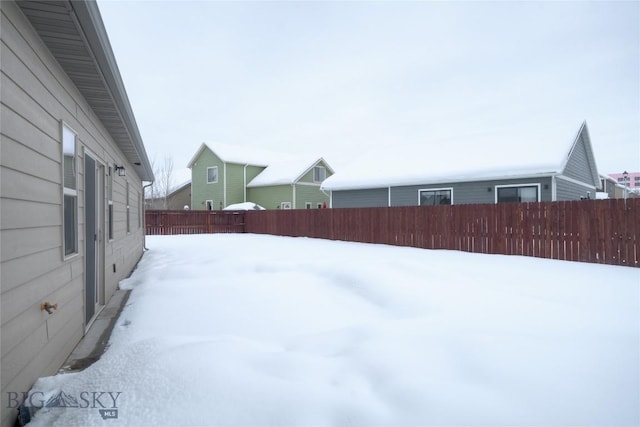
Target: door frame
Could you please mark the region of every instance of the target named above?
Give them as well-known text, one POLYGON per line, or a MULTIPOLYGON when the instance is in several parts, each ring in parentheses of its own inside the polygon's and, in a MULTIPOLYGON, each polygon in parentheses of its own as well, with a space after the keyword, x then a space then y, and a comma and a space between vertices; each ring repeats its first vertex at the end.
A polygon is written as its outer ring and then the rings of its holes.
POLYGON ((84 173, 84 207, 84 232, 85 244, 84 251, 85 255, 84 268, 84 285, 83 290, 84 296, 83 301, 84 311, 83 315, 84 319, 85 333, 95 320, 105 304, 105 241, 106 219, 106 208, 107 204, 106 197, 106 164, 100 160, 98 156, 85 147, 84 154, 93 160, 95 164, 94 170, 95 218, 95 246, 94 269, 95 273, 94 306, 92 317, 87 320, 87 293, 87 264, 86 253, 88 233, 87 224, 87 190, 86 186, 87 182, 86 158, 83 159, 84 173))

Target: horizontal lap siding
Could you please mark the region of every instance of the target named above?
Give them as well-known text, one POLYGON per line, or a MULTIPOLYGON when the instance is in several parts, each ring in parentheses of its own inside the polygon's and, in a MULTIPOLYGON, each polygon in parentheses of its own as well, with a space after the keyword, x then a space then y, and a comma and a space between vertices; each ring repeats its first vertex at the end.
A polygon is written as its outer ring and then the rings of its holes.
MULTIPOLYGON (((104 127, 47 49, 17 6, 11 2, 1 2, 1 36, 0 111, 2 126, 0 130, 0 186, 1 191, 0 236, 1 241, 0 266, 2 334, 2 396, 8 391, 26 392, 37 377, 54 374, 84 333, 84 188, 84 153, 87 148, 102 165, 123 164, 126 169, 127 177, 114 176, 113 189, 114 213, 114 240, 105 243, 105 297, 110 298, 120 280, 128 274, 143 252, 143 228, 138 226, 139 204, 137 198, 142 192, 142 183, 104 127), (78 133, 78 255, 63 261, 62 251, 61 120, 66 123, 78 133), (127 234, 125 190, 127 181, 130 186, 130 206, 131 232, 127 234), (45 301, 59 303, 59 310, 51 315, 41 312, 38 305, 45 301)), ((15 412, 2 410, 2 427, 10 424, 15 412)))
POLYGON ((331 203, 333 208, 368 207, 384 207, 388 206, 389 200, 388 188, 379 188, 377 189, 349 190, 333 191, 331 193, 331 203))

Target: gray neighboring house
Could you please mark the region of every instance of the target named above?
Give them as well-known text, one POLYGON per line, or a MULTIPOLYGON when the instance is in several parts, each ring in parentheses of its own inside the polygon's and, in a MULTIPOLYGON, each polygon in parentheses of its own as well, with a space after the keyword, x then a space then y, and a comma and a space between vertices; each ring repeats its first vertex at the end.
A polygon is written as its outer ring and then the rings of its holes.
POLYGON ((189 180, 173 189, 167 196, 166 199, 162 197, 151 198, 145 199, 145 208, 151 210, 183 210, 186 205, 190 210, 191 202, 191 181, 189 180))
POLYGON ((363 157, 351 167, 346 167, 322 183, 322 190, 331 192, 331 207, 336 208, 495 203, 576 200, 596 197, 596 191, 601 185, 587 126, 586 121, 577 130, 564 132, 565 139, 549 138, 538 141, 530 135, 526 142, 514 136, 495 140, 489 137, 477 141, 473 138, 462 145, 451 142, 428 146, 392 150, 363 157))
POLYGON ((55 374, 83 336, 118 286, 119 281, 128 276, 142 255, 144 247, 143 181, 153 181, 154 177, 96 2, 59 0, 55 1, 0 1, 1 77, 0 99, 1 109, 0 149, 1 325, 1 361, 2 427, 14 426, 16 414, 15 405, 39 377, 55 374))

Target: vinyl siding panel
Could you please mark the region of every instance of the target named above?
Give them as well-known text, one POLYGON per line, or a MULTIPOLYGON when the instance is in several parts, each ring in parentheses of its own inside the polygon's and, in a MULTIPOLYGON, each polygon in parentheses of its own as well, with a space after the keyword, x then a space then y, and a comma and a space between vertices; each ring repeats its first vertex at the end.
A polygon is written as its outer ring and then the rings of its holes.
POLYGON ((227 194, 225 207, 231 204, 240 203, 245 201, 244 199, 245 195, 244 190, 245 183, 244 182, 244 165, 232 164, 227 164, 226 172, 227 174, 226 179, 227 184, 226 188, 227 194))
MULTIPOLYGON (((98 118, 47 49, 17 6, 12 2, 0 2, 1 35, 0 116, 2 123, 0 130, 0 231, 1 245, 0 264, 2 376, 2 396, 8 391, 27 391, 37 378, 55 373, 84 333, 84 156, 87 149, 101 166, 125 165, 127 177, 113 176, 114 240, 101 242, 104 252, 104 299, 110 298, 119 281, 128 275, 142 254, 144 234, 138 220, 139 211, 137 198, 142 192, 142 184, 133 167, 115 144, 98 118), (62 254, 62 206, 61 125, 62 120, 77 133, 78 199, 78 254, 65 260, 62 254), (125 190, 127 181, 130 186, 130 209, 131 231, 126 232, 126 203, 125 190), (41 312, 39 306, 44 300, 59 304, 59 309, 51 315, 41 312)), ((2 410, 2 426, 11 425, 16 412, 2 410)))
POLYGON ((352 190, 336 191, 332 191, 332 207, 335 208, 358 207, 384 207, 388 206, 388 188, 377 188, 375 189, 352 190))
POLYGON ((581 197, 586 197, 588 192, 590 192, 590 197, 595 199, 595 192, 596 190, 580 184, 565 180, 560 177, 556 178, 556 193, 557 201, 561 201, 580 200, 581 197))
POLYGON ((295 203, 296 209, 305 209, 305 205, 308 201, 312 204, 312 208, 317 208, 317 203, 326 203, 327 207, 329 204, 329 197, 320 191, 319 185, 296 184, 296 205, 295 203))
POLYGON ((562 174, 569 177, 589 184, 593 184, 593 173, 588 157, 583 134, 581 134, 572 151, 570 154, 565 168, 562 174))
POLYGON ((292 209, 293 207, 293 202, 292 185, 282 185, 280 186, 271 186, 248 188, 248 200, 261 206, 267 209, 279 209, 282 202, 288 202, 292 203, 292 209))

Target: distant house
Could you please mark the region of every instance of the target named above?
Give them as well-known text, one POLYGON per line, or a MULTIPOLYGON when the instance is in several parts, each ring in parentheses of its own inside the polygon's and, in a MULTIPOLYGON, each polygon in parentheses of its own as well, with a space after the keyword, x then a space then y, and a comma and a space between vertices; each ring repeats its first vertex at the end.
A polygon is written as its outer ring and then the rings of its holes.
POLYGON ((326 207, 329 202, 329 196, 320 189, 320 183, 333 174, 333 170, 324 159, 312 157, 302 159, 257 149, 250 149, 218 143, 203 143, 187 166, 192 170, 192 192, 191 207, 195 210, 219 210, 233 204, 248 202, 253 202, 267 209, 306 209, 326 207))
POLYGON ((0 209, 2 249, 1 254, 1 307, 2 395, 1 426, 14 426, 16 414, 14 395, 19 402, 38 377, 51 375, 57 372, 117 288, 119 281, 128 276, 144 252, 143 181, 153 181, 154 177, 96 2, 60 0, 50 2, 0 1, 2 58, 1 62, 1 133, 0 179, 2 186, 0 209))
POLYGON ((191 181, 187 181, 173 189, 166 197, 160 197, 145 199, 145 208, 151 210, 184 210, 186 205, 190 210, 191 202, 191 181))
POLYGON ((322 189, 331 193, 331 206, 335 208, 344 207, 362 207, 428 205, 550 201, 595 198, 596 191, 601 186, 587 126, 585 121, 578 129, 555 138, 536 139, 534 135, 528 135, 525 139, 518 135, 508 135, 500 140, 492 136, 472 138, 466 141, 450 141, 416 147, 397 148, 369 155, 323 182, 322 189))
POLYGON ((640 172, 630 172, 626 174, 626 176, 622 173, 614 173, 608 175, 612 178, 617 181, 616 182, 622 186, 626 186, 631 189, 640 189, 640 172))

